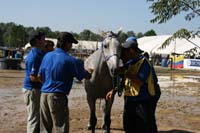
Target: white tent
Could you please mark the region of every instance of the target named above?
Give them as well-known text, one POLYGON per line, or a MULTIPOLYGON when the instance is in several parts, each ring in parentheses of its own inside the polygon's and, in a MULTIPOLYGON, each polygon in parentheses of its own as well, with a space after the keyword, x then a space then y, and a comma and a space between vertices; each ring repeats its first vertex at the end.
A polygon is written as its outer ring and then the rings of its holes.
MULTIPOLYGON (((72 48, 74 49, 78 49, 82 50, 86 49, 87 50, 95 50, 101 47, 101 42, 91 41, 84 41, 80 40, 79 39, 78 44, 73 44, 72 48)), ((50 40, 54 42, 54 43, 56 47, 57 41, 57 39, 49 38, 45 38, 46 40, 50 40)), ((27 43, 24 48, 25 50, 31 47, 32 46, 28 43, 27 43)))
POLYGON ((170 43, 167 47, 163 49, 158 49, 161 47, 165 40, 172 36, 170 35, 158 35, 160 36, 155 36, 143 37, 139 39, 138 38, 139 48, 149 53, 164 54, 169 54, 174 53, 183 54, 184 52, 189 50, 197 46, 191 43, 192 42, 198 45, 200 48, 200 38, 198 37, 197 37, 190 39, 191 42, 190 42, 185 39, 176 39, 170 43))
POLYGON ((101 46, 101 42, 91 41, 78 41, 78 44, 73 44, 73 48, 75 49, 90 50, 96 50, 100 48, 101 46))

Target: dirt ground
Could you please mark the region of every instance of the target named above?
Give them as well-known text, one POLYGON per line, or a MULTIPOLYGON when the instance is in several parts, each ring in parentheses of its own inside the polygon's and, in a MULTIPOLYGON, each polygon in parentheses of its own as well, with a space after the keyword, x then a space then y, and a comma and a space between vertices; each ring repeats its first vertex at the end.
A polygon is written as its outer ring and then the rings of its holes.
MULTIPOLYGON (((158 70, 158 75, 159 81, 162 91, 162 95, 160 99, 156 113, 158 127, 160 133, 200 133, 200 71, 185 71, 179 72, 168 70, 158 70)), ((23 100, 22 87, 23 83, 24 71, 6 70, 0 70, 0 133, 22 133, 26 132, 26 112, 25 105, 23 100)), ((70 120, 70 133, 90 133, 90 131, 86 130, 86 126, 88 122, 89 114, 89 109, 86 100, 84 88, 82 83, 75 83, 71 92, 69 96, 70 120)), ((116 96, 115 99, 112 110, 112 114, 111 133, 123 133, 122 123, 123 103, 123 97, 116 96)), ((102 119, 102 113, 101 104, 103 101, 97 100, 97 111, 98 121, 96 129, 97 129, 97 133, 103 132, 100 130, 102 119)))

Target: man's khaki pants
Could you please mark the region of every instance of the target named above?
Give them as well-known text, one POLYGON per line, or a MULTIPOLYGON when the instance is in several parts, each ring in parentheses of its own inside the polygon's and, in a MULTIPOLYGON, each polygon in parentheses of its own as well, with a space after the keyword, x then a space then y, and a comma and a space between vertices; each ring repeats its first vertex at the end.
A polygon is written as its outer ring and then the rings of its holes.
POLYGON ((27 133, 39 133, 40 131, 40 96, 41 92, 40 94, 40 89, 37 89, 27 90, 23 88, 24 98, 24 99, 26 105, 28 117, 27 120, 27 133))
POLYGON ((69 113, 67 96, 65 94, 55 93, 41 93, 41 100, 40 105, 41 109, 40 120, 40 127, 41 133, 50 133, 52 132, 53 124, 56 131, 56 133, 69 133, 69 113))

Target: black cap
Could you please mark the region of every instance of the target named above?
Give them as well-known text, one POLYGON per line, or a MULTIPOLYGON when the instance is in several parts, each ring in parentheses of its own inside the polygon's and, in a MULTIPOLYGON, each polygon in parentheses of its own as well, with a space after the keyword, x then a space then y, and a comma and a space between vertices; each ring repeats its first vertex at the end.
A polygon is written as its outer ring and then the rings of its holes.
POLYGON ((41 39, 42 36, 46 36, 45 35, 44 33, 39 31, 40 32, 33 32, 29 37, 29 42, 31 42, 33 40, 37 39, 41 39))
POLYGON ((42 39, 40 38, 46 35, 42 32, 38 31, 39 32, 33 32, 29 37, 29 42, 31 45, 32 46, 36 45, 34 44, 36 39, 42 39))
POLYGON ((68 42, 72 43, 77 44, 78 42, 71 33, 67 32, 61 32, 58 37, 58 39, 57 37, 58 41, 64 42, 68 42))

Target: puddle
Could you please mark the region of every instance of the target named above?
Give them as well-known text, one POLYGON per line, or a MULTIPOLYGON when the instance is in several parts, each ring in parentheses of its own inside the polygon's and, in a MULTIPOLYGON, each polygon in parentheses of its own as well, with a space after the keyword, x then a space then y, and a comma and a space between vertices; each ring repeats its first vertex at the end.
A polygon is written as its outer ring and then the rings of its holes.
MULTIPOLYGON (((189 114, 193 113, 196 114, 200 115, 200 81, 199 83, 200 76, 182 76, 177 75, 173 76, 158 76, 159 82, 159 83, 161 87, 162 94, 159 102, 162 103, 160 106, 162 108, 181 110, 179 111, 182 112, 189 114)), ((85 97, 86 95, 83 83, 79 83, 74 82, 73 87, 73 88, 70 93, 69 98, 85 97)))
POLYGON ((182 76, 176 75, 174 76, 158 76, 160 87, 161 85, 162 96, 161 94, 160 102, 162 103, 161 108, 174 109, 179 110, 179 112, 190 114, 193 114, 200 115, 200 76, 182 76))

